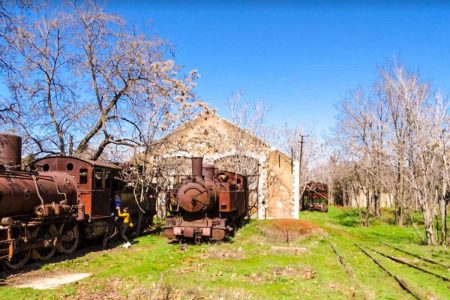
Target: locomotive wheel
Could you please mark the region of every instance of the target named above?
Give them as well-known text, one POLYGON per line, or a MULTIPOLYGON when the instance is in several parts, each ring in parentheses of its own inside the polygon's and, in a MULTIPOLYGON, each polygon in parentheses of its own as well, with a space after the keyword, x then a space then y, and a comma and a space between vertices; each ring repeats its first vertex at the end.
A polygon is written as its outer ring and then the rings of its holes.
MULTIPOLYGON (((50 240, 56 238, 57 234, 57 230, 55 225, 51 224, 50 226, 46 225, 40 226, 35 229, 33 233, 33 237, 37 240, 50 240)), ((39 260, 46 261, 53 257, 56 251, 56 247, 53 245, 49 245, 46 247, 39 248, 37 249, 33 249, 31 253, 33 259, 39 260)))
POLYGON ((18 270, 22 268, 28 261, 30 257, 31 253, 31 249, 29 250, 24 251, 14 254, 12 260, 10 261, 7 260, 3 262, 4 267, 9 270, 18 270))
MULTIPOLYGON (((13 270, 13 271, 21 269, 28 261, 31 255, 31 249, 20 252, 16 253, 15 253, 10 261, 7 260, 2 263, 4 268, 8 270, 13 270)), ((26 231, 26 235, 29 239, 30 236, 29 231, 26 231)))
POLYGON ((60 230, 61 239, 59 243, 57 245, 57 250, 62 253, 69 254, 73 253, 76 249, 78 245, 79 241, 79 231, 78 224, 74 222, 69 222, 63 224, 60 230))

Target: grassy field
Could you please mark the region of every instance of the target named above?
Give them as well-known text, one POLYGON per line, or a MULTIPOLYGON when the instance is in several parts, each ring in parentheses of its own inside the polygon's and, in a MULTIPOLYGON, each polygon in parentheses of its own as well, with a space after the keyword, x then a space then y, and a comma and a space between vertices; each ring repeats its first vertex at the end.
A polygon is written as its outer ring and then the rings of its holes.
POLYGON ((140 238, 131 249, 117 248, 105 251, 92 252, 72 260, 45 265, 33 273, 50 274, 72 272, 90 272, 92 276, 82 281, 52 290, 37 290, 0 287, 0 299, 41 299, 62 298, 85 299, 115 298, 150 299, 249 299, 414 299, 396 281, 382 270, 354 244, 359 244, 365 249, 394 275, 398 276, 421 299, 450 299, 450 282, 407 266, 394 262, 370 249, 399 258, 442 276, 449 277, 450 252, 442 247, 420 246, 421 236, 415 227, 398 227, 375 221, 370 228, 359 227, 357 211, 332 208, 328 213, 301 213, 301 221, 253 221, 239 231, 231 242, 218 244, 190 245, 183 251, 178 244, 169 244, 163 236, 152 235, 140 238), (431 264, 387 246, 394 246, 442 264, 431 264), (343 260, 340 262, 331 245, 333 245, 343 260))

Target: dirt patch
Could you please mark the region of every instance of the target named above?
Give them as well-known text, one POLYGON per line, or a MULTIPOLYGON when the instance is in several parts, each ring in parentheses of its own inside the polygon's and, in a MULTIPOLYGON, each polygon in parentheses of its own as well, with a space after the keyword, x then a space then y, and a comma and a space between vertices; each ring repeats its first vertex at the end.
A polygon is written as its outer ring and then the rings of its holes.
POLYGON ((269 224, 276 228, 280 230, 289 230, 293 232, 297 232, 300 234, 307 234, 316 231, 318 231, 319 227, 315 224, 311 222, 302 220, 288 219, 273 219, 275 220, 270 220, 269 224))
POLYGON ((124 281, 120 278, 111 278, 109 279, 96 279, 94 284, 91 282, 79 282, 77 285, 77 290, 75 295, 64 295, 66 299, 87 300, 108 299, 119 300, 117 299, 124 300, 128 298, 125 295, 121 294, 121 290, 123 287, 124 281))
POLYGON ((269 238, 274 241, 283 242, 290 242, 294 240, 297 240, 315 233, 316 233, 322 230, 316 225, 314 223, 302 220, 286 219, 277 219, 269 221, 261 227, 263 234, 269 238))
POLYGON ((244 291, 238 290, 221 290, 217 292, 205 289, 201 287, 195 287, 184 289, 165 283, 162 279, 157 282, 142 284, 135 279, 111 278, 109 279, 97 279, 95 286, 88 282, 82 282, 78 285, 76 295, 66 295, 65 298, 75 300, 86 300, 109 299, 115 300, 138 299, 167 300, 180 300, 209 299, 247 299, 252 298, 250 294, 244 291))
POLYGON ((279 276, 292 277, 296 278, 299 277, 305 280, 307 280, 311 279, 315 277, 315 270, 314 272, 311 268, 293 269, 295 268, 285 267, 275 267, 270 270, 272 271, 274 276, 279 276))
POLYGON ((77 282, 90 276, 90 273, 65 273, 53 271, 35 271, 15 276, 10 278, 6 280, 6 284, 13 287, 20 288, 29 288, 41 290, 48 289, 53 289, 65 284, 77 282))
POLYGON ((274 267, 267 270, 268 271, 253 273, 245 276, 248 280, 254 283, 261 284, 273 283, 277 281, 296 280, 296 279, 309 280, 315 278, 316 273, 312 268, 308 267, 300 268, 286 266, 284 267, 274 267))
POLYGON ((280 246, 273 246, 269 249, 273 252, 276 253, 288 254, 293 255, 299 255, 304 253, 308 251, 307 248, 301 247, 280 246))
POLYGON ((202 258, 207 259, 244 259, 245 257, 245 253, 243 249, 242 248, 234 249, 226 249, 215 247, 211 247, 203 256, 202 254, 202 258))
POLYGON ((203 272, 204 270, 205 263, 194 263, 194 264, 184 267, 177 269, 175 269, 172 271, 178 274, 182 274, 196 272, 203 272))
POLYGON ((154 283, 149 286, 142 287, 134 290, 128 294, 128 299, 141 299, 164 300, 180 300, 209 299, 213 300, 218 299, 250 299, 254 297, 246 291, 238 289, 222 289, 216 290, 206 289, 202 287, 193 287, 186 289, 180 289, 164 283, 158 282, 159 283, 154 283))

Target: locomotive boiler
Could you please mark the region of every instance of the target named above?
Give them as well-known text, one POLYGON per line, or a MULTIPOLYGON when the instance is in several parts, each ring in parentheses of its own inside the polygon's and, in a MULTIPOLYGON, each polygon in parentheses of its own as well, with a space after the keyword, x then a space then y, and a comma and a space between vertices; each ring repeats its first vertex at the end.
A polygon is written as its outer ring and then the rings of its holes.
POLYGON ((248 194, 247 177, 231 172, 217 170, 214 165, 208 165, 203 167, 202 158, 192 158, 192 176, 187 180, 173 188, 169 195, 166 223, 164 229, 164 235, 170 239, 183 240, 193 240, 196 242, 200 242, 204 240, 213 240, 218 241, 222 240, 227 236, 232 236, 237 228, 247 216, 248 208, 248 194))
POLYGON ((76 205, 76 184, 72 177, 66 174, 62 174, 57 172, 49 172, 45 174, 19 171, 21 162, 20 152, 21 144, 21 138, 13 135, 0 135, 0 167, 2 170, 0 174, 0 218, 6 218, 3 223, 11 217, 22 216, 45 215, 50 209, 61 210, 67 210, 72 205, 76 205))

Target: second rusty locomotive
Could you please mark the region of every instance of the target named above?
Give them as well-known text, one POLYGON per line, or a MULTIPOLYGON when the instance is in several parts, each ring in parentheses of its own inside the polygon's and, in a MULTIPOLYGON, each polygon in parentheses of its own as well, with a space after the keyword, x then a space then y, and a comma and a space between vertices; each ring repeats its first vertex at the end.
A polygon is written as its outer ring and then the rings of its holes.
POLYGON ((247 216, 248 212, 248 185, 246 177, 232 172, 224 171, 219 171, 214 165, 207 165, 203 167, 203 159, 199 157, 192 158, 192 176, 180 184, 174 187, 170 194, 170 198, 168 202, 168 214, 164 231, 165 236, 170 239, 183 240, 192 240, 198 243, 206 240, 221 241, 227 236, 232 236, 237 228, 247 216))

